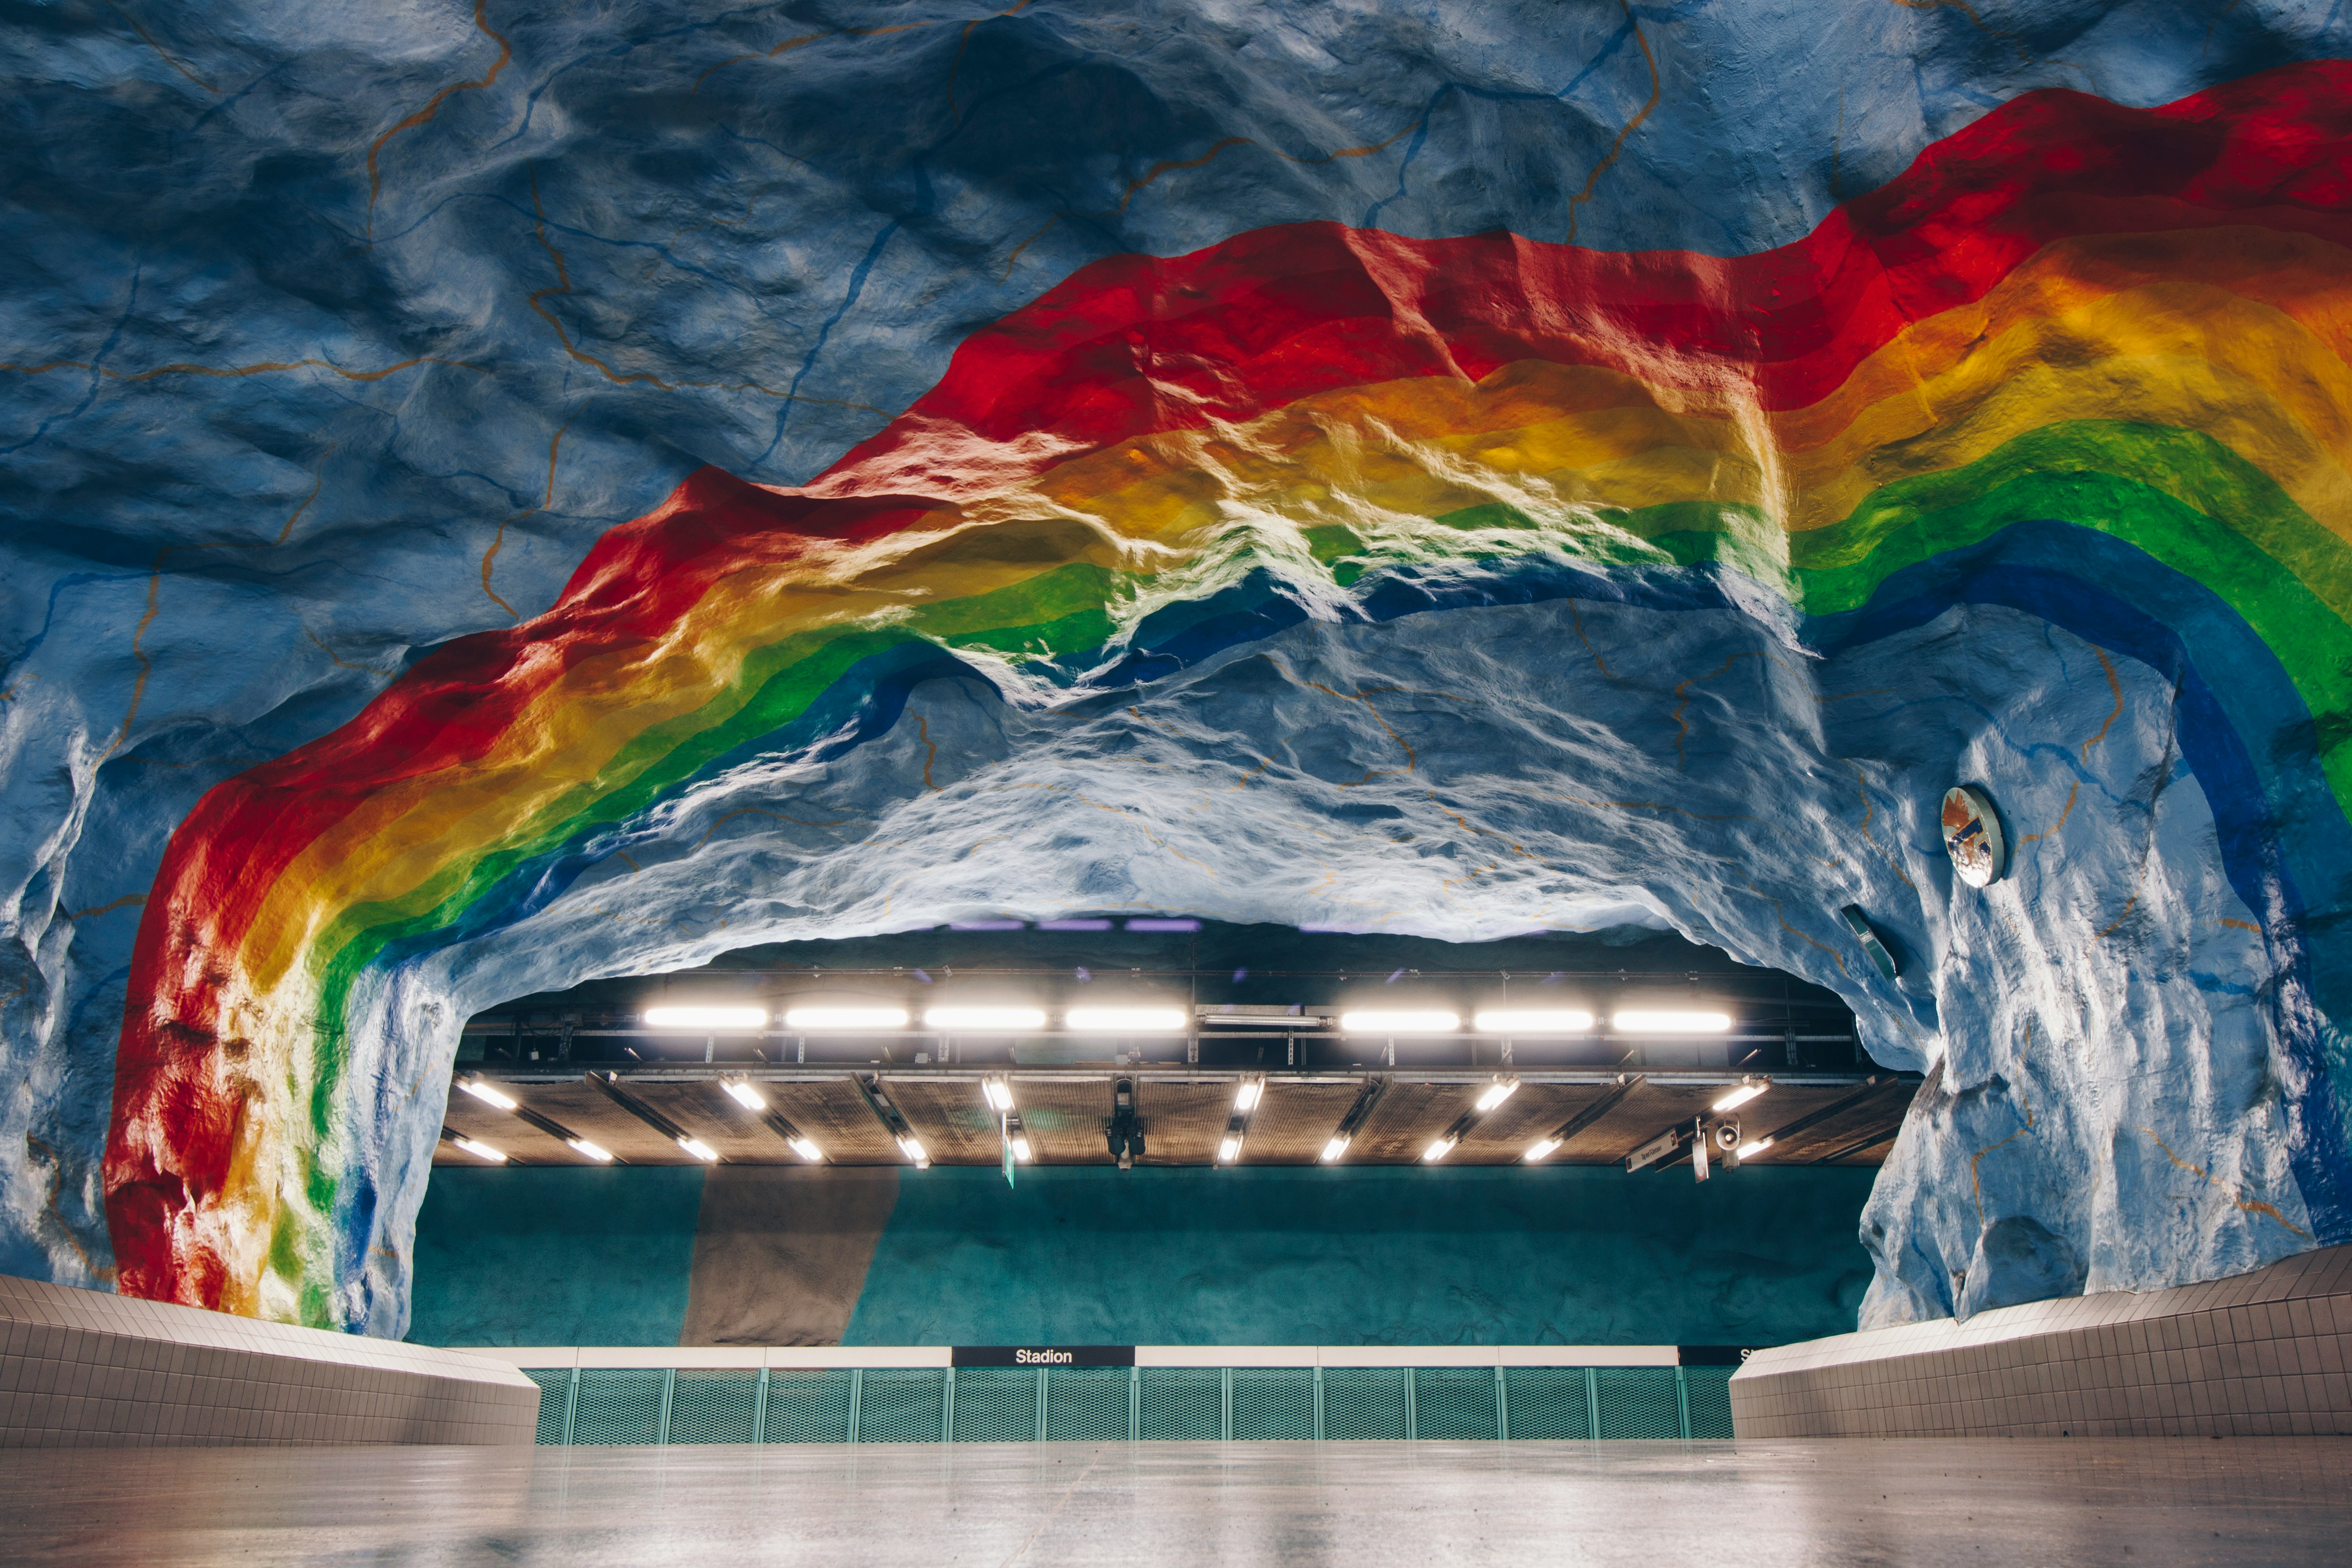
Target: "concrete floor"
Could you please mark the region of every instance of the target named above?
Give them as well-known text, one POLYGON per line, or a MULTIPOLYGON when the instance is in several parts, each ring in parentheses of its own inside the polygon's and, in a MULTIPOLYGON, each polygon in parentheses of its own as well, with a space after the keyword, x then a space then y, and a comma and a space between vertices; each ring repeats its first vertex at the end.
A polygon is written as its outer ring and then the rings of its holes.
POLYGON ((0 1451, 0 1560, 48 1564, 509 1563, 561 1565, 962 1564, 1129 1568, 1135 1563, 1328 1563, 1353 1568, 1454 1562, 1773 1565, 2338 1563, 2352 1560, 2352 1441, 2322 1439, 1910 1440, 1730 1443, 1022 1445, 840 1448, 154 1450, 0 1451))

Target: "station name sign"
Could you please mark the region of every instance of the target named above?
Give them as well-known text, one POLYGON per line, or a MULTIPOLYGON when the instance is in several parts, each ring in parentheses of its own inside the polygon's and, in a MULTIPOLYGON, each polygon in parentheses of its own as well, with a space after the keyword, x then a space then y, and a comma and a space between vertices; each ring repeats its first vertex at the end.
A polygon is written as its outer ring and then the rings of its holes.
POLYGON ((1135 1346, 1076 1345, 1024 1345, 1021 1346, 956 1346, 951 1351, 951 1365, 958 1368, 973 1367, 1032 1368, 1036 1367, 1128 1367, 1136 1364, 1135 1346))

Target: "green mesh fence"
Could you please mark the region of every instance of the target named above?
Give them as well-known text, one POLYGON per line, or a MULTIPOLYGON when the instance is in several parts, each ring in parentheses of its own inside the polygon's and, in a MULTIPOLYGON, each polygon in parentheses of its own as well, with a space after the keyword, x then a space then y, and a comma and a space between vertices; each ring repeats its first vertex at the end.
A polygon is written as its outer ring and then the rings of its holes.
POLYGON ((1325 1368, 1322 1373, 1324 1421, 1322 1436, 1330 1440, 1402 1440, 1411 1436, 1412 1378, 1408 1368, 1325 1368))
POLYGON ((1223 1372, 1213 1368, 1147 1368, 1140 1371, 1139 1434, 1144 1440, 1216 1440, 1223 1435, 1223 1372))
POLYGON ((869 1369, 863 1373, 854 1440, 871 1443, 940 1441, 944 1434, 946 1373, 940 1369, 869 1369))
POLYGON ((1530 1367, 1506 1369, 1505 1392, 1509 1436, 1515 1440, 1586 1439, 1593 1436, 1587 1369, 1580 1368, 1530 1367))
POLYGON ((1643 1439, 1674 1438, 1683 1436, 1675 1371, 1673 1367, 1598 1368, 1595 1374, 1600 1421, 1599 1436, 1604 1439, 1643 1439))
POLYGON ((770 1370, 762 1441, 769 1443, 840 1443, 851 1440, 852 1393, 860 1374, 849 1370, 770 1370))
POLYGON ((1038 1439, 1039 1370, 1022 1368, 965 1368, 953 1373, 953 1436, 956 1441, 1008 1442, 1038 1439))
POLYGON ((1134 1436, 1151 1441, 1468 1440, 1730 1439, 1729 1367, 1514 1367, 1497 1376, 1492 1368, 1325 1367, 1241 1368, 1164 1368, 772 1370, 761 1373, 694 1369, 524 1369, 541 1392, 536 1441, 551 1446, 765 1443, 1114 1441, 1134 1436))
POLYGON ((1728 1384, 1736 1367, 1685 1367, 1690 1436, 1695 1439, 1729 1439, 1734 1436, 1728 1384))
POLYGON ((557 1369, 525 1369, 525 1373, 541 1390, 535 1442, 541 1446, 560 1446, 565 1442, 565 1426, 572 1375, 571 1368, 557 1369))
POLYGON ((754 1441, 759 1408, 759 1375, 756 1372, 683 1370, 676 1372, 667 1441, 672 1444, 741 1444, 754 1441))
POLYGON ((1129 1368, 1076 1368, 1049 1370, 1045 1373, 1046 1405, 1045 1437, 1054 1441, 1102 1441, 1125 1439, 1129 1435, 1133 1374, 1129 1368))
POLYGON ((1412 1370, 1414 1435, 1417 1439, 1495 1439, 1501 1436, 1496 1377, 1493 1366, 1479 1368, 1423 1368, 1412 1370))
POLYGON ((597 1369, 579 1372, 572 1433, 573 1446, 644 1445, 659 1442, 668 1373, 662 1370, 627 1369, 610 1370, 597 1369))
POLYGON ((1314 1376, 1312 1368, 1234 1368, 1231 1374, 1231 1436, 1237 1440, 1300 1441, 1315 1438, 1314 1376))

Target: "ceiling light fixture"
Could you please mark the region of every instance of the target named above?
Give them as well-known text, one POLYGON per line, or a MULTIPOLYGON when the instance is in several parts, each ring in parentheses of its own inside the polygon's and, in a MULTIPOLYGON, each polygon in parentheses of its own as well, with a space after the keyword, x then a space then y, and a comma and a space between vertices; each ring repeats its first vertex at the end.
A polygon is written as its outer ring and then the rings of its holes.
POLYGON ((1321 1152, 1319 1158, 1322 1163, 1336 1163, 1343 1156, 1350 1142, 1349 1138, 1344 1135, 1335 1135, 1326 1144, 1321 1152))
POLYGON ((1009 1083, 1001 1078, 986 1078, 982 1082, 984 1097, 991 1107, 1001 1112, 1007 1112, 1013 1109, 1013 1101, 1009 1083))
POLYGON ((822 1162, 823 1156, 821 1150, 814 1142, 803 1136, 789 1140, 789 1145, 804 1162, 814 1163, 822 1162))
POLYGON ((519 1101, 478 1079, 467 1079, 460 1081, 458 1087, 473 1097, 503 1111, 511 1112, 517 1109, 519 1101))
POLYGON ((1246 1114, 1254 1110, 1259 1102, 1265 1089, 1265 1080, 1257 1079, 1244 1079, 1237 1087, 1233 1109, 1235 1113, 1246 1114))
POLYGON ((1577 1009, 1533 1011, 1483 1011, 1474 1015, 1474 1028, 1480 1033, 1507 1035, 1559 1035, 1588 1033, 1596 1022, 1591 1012, 1577 1009))
POLYGON ((1453 1033, 1459 1029, 1459 1016, 1452 1012, 1432 1011, 1372 1011, 1345 1012, 1340 1016, 1340 1027, 1347 1033, 1385 1035, 1427 1035, 1453 1033))
POLYGON ((1423 1162, 1433 1163, 1444 1160, 1456 1146, 1459 1140, 1449 1134, 1436 1140, 1427 1146, 1423 1156, 1423 1162))
POLYGON ((900 1030, 908 1026, 909 1016, 904 1009, 885 1007, 818 1006, 791 1009, 783 1016, 786 1026, 800 1031, 900 1030))
POLYGON ((1033 1159, 1033 1152, 1025 1135, 1016 1134, 1012 1141, 1013 1150, 1016 1162, 1024 1163, 1031 1163, 1033 1159))
POLYGON ((1181 1032, 1188 1026, 1189 1016, 1183 1009, 1172 1007, 1076 1007, 1066 1013, 1066 1025, 1071 1030, 1077 1033, 1117 1035, 1181 1032))
POLYGON ((1221 1141, 1217 1154, 1218 1163, 1229 1164, 1237 1161, 1242 1144, 1239 1137, 1229 1134, 1221 1141))
POLYGON ((717 1163, 719 1157, 716 1151, 699 1140, 689 1136, 681 1136, 677 1139, 678 1146, 694 1157, 706 1163, 717 1163))
POLYGON ((1562 1140, 1553 1137, 1547 1137, 1531 1145, 1527 1151, 1524 1156, 1525 1161, 1530 1163, 1542 1163, 1561 1146, 1562 1140))
POLYGON ((923 1145, 911 1134, 898 1136, 897 1141, 906 1157, 920 1168, 929 1165, 928 1154, 923 1145))
POLYGON ((741 1030, 755 1031, 765 1027, 770 1015, 761 1008, 697 1005, 652 1007, 643 1013, 643 1021, 648 1027, 730 1031, 741 1030))
POLYGON ((504 1163, 509 1158, 505 1152, 487 1144, 467 1137, 459 1136, 453 1140, 455 1146, 465 1152, 483 1161, 495 1163, 504 1163))
POLYGON ((589 1160, 601 1163, 610 1163, 614 1159, 614 1154, 585 1138, 574 1137, 566 1141, 569 1147, 589 1160))
POLYGON ((1769 1079, 1749 1079, 1714 1101, 1709 1109, 1717 1113, 1727 1112, 1749 1102, 1765 1093, 1770 1087, 1769 1079))
POLYGON ((1501 1078, 1495 1080, 1475 1101, 1475 1110, 1480 1112, 1491 1111, 1511 1097, 1519 1086, 1517 1078, 1501 1078))
POLYGON ((1767 1136, 1744 1142, 1734 1152, 1737 1160, 1743 1162, 1770 1148, 1774 1142, 1774 1138, 1767 1136))
POLYGON ((722 1084, 726 1092, 738 1102, 753 1110, 765 1110, 769 1103, 756 1088, 746 1079, 729 1079, 722 1084))
POLYGON ((1039 1008, 1012 1006, 944 1006, 929 1009, 922 1017, 927 1029, 979 1032, 1017 1032, 1042 1028, 1046 1016, 1039 1008))
POLYGON ((1726 1032, 1731 1027, 1732 1018, 1725 1013, 1709 1011, 1623 1010, 1612 1015, 1612 1027, 1620 1032, 1633 1034, 1696 1034, 1726 1032))

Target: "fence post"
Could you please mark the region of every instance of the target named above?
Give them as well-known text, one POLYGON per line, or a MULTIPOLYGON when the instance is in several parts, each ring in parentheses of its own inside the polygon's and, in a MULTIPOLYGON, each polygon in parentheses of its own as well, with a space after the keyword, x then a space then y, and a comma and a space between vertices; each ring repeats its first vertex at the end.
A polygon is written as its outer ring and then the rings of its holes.
POLYGON ((1508 1416, 1507 1385, 1504 1370, 1499 1362, 1496 1369, 1496 1405, 1498 1439, 1508 1441, 1508 1416))
POLYGON ((1325 1437, 1325 1407, 1322 1370, 1318 1362, 1313 1369, 1313 1396, 1314 1438, 1319 1443, 1325 1437))
POLYGON ((572 1445, 578 1390, 580 1379, 575 1352, 575 1364, 571 1373, 563 1416, 562 1441, 566 1447, 572 1445))
POLYGON ((863 1368, 851 1370, 850 1400, 847 1441, 852 1445, 858 1444, 863 1368))
POLYGON ((1139 1440, 1139 1365, 1130 1365, 1130 1387, 1129 1422, 1129 1438, 1131 1443, 1139 1440))
POLYGON ((1221 1436, 1223 1440, 1228 1441, 1232 1440, 1232 1369, 1228 1367, 1221 1369, 1221 1436))
POLYGON ((756 1445, 764 1444, 764 1426, 767 1408, 770 1379, 770 1370, 762 1366, 755 1390, 755 1404, 752 1442, 756 1445))
POLYGON ((1591 1367, 1584 1368, 1588 1405, 1588 1432, 1591 1438, 1596 1440, 1601 1436, 1597 1384, 1597 1369, 1591 1367))
POLYGON ((1687 1441, 1691 1436, 1688 1393, 1685 1370, 1678 1364, 1675 1372, 1680 1436, 1682 1439, 1687 1441))
POLYGON ((953 1429, 955 1394, 954 1368, 950 1366, 944 1374, 942 1428, 940 1441, 945 1444, 953 1441, 953 1429))
POLYGON ((1405 1387, 1405 1436, 1408 1441, 1414 1440, 1416 1435, 1417 1416, 1417 1376, 1414 1369, 1407 1367, 1404 1371, 1405 1387))
POLYGON ((1045 1441, 1047 1435, 1049 1368, 1041 1364, 1036 1371, 1035 1437, 1037 1441, 1045 1441))
POLYGON ((664 1446, 667 1444, 677 1369, 671 1368, 665 1371, 660 1415, 656 1444, 664 1446))

